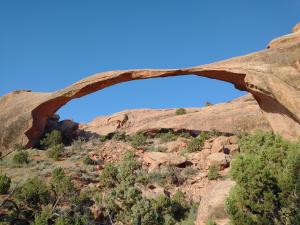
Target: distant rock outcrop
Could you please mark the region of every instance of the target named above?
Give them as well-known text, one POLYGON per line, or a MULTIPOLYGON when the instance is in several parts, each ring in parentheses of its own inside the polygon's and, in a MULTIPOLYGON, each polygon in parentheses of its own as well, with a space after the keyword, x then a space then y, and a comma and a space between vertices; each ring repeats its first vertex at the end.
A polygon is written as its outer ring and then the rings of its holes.
POLYGON ((247 55, 211 64, 182 69, 150 70, 136 70, 114 71, 100 73, 82 80, 70 86, 58 91, 50 93, 40 93, 28 91, 16 91, 8 94, 0 98, 0 147, 6 148, 15 143, 22 143, 28 146, 33 146, 38 142, 44 130, 47 120, 61 107, 73 99, 81 97, 110 86, 123 82, 133 80, 193 74, 232 83, 237 89, 250 92, 254 97, 258 103, 273 130, 287 138, 293 139, 300 136, 300 32, 297 25, 293 33, 274 40, 269 44, 268 49, 247 55))
POLYGON ((264 116, 254 98, 249 94, 227 103, 223 103, 199 108, 187 108, 185 109, 187 113, 182 115, 176 115, 176 109, 148 109, 128 110, 114 114, 110 116, 103 116, 95 118, 92 122, 84 125, 80 125, 80 128, 86 131, 102 135, 105 135, 115 131, 120 120, 126 115, 128 116, 128 121, 119 130, 129 134, 133 134, 139 131, 153 131, 161 129, 171 129, 176 131, 183 130, 188 130, 196 134, 200 131, 205 131, 216 130, 221 132, 233 134, 242 131, 251 132, 257 130, 263 130, 268 131, 272 130, 268 122, 264 116))

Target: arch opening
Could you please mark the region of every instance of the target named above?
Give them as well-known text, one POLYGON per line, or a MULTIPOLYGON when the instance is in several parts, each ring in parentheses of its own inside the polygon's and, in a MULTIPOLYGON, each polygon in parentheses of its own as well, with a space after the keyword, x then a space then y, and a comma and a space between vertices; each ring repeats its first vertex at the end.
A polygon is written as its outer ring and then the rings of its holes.
POLYGON ((193 75, 186 75, 188 76, 169 77, 162 79, 155 79, 141 80, 121 83, 101 90, 79 99, 74 99, 59 109, 56 113, 59 114, 61 119, 70 119, 82 123, 87 123, 99 116, 108 116, 125 110, 146 109, 161 109, 184 108, 199 108, 205 106, 206 102, 214 104, 227 102, 247 94, 246 92, 235 89, 231 84, 221 81, 193 75))

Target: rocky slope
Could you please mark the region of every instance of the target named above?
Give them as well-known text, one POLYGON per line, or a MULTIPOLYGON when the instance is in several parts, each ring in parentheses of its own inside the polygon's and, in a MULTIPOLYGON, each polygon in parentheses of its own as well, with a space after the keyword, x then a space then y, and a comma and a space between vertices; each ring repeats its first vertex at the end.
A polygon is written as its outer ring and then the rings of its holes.
POLYGON ((44 131, 48 118, 52 116, 58 109, 73 99, 81 97, 110 86, 123 82, 132 80, 193 74, 232 83, 238 89, 250 92, 254 97, 258 103, 273 130, 287 138, 294 139, 300 136, 300 35, 299 26, 297 25, 291 34, 276 39, 271 42, 266 50, 261 51, 227 60, 206 65, 180 69, 164 70, 138 70, 112 71, 100 73, 82 80, 70 86, 58 91, 51 93, 41 93, 26 91, 18 91, 10 93, 0 98, 0 121, 1 125, 0 130, 0 145, 3 150, 16 143, 21 143, 28 146, 33 146, 38 143, 44 131))
MULTIPOLYGON (((106 136, 105 141, 98 138, 93 138, 86 142, 80 140, 74 141, 72 145, 64 148, 61 152, 58 160, 54 160, 47 155, 48 150, 29 149, 29 162, 24 165, 15 165, 13 160, 15 152, 0 163, 1 171, 9 176, 16 183, 24 183, 27 179, 35 176, 42 177, 44 182, 48 182, 51 177, 51 173, 55 168, 60 167, 70 176, 76 188, 85 193, 92 193, 91 197, 95 201, 100 194, 107 195, 111 189, 105 192, 103 186, 103 180, 99 178, 103 172, 105 167, 111 164, 116 164, 124 162, 124 156, 129 152, 133 152, 137 161, 141 163, 142 167, 140 171, 147 178, 147 182, 138 182, 134 185, 146 199, 155 199, 163 196, 167 197, 174 196, 178 191, 184 194, 185 200, 201 206, 189 221, 193 222, 197 219, 196 225, 204 225, 208 219, 213 218, 218 225, 222 225, 228 222, 228 217, 224 209, 224 200, 233 184, 228 178, 230 163, 234 156, 239 153, 238 138, 233 135, 214 134, 192 150, 188 150, 191 142, 196 141, 194 137, 169 132, 161 131, 155 135, 146 132, 144 142, 137 146, 133 146, 132 139, 136 134, 129 136, 118 136, 116 132, 113 137, 106 136), (211 178, 209 174, 212 165, 217 165, 217 174, 211 178), (87 156, 92 161, 87 164, 85 160, 87 156)), ((89 207, 93 212, 93 219, 98 222, 102 221, 104 209, 102 205, 94 203, 89 207)), ((57 206, 59 212, 67 207, 67 203, 63 202, 57 206)), ((121 220, 116 223, 121 225, 128 224, 121 220)))

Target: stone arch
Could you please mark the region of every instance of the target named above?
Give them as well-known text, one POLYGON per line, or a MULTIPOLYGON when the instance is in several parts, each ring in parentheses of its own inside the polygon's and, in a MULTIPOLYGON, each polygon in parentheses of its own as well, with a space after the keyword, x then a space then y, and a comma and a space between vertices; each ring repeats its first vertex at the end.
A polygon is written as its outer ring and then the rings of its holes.
POLYGON ((294 139, 300 137, 300 72, 299 68, 300 56, 300 31, 296 29, 296 32, 276 39, 271 42, 266 50, 235 58, 219 62, 206 65, 180 69, 150 70, 131 70, 103 72, 86 78, 75 83, 61 90, 50 93, 40 93, 28 91, 16 91, 8 94, 0 98, 0 122, 4 125, 0 130, 0 146, 9 147, 10 144, 16 143, 22 143, 32 147, 42 134, 47 120, 51 116, 61 107, 73 99, 82 97, 91 93, 116 84, 133 80, 175 76, 180 76, 193 74, 199 76, 220 80, 231 83, 238 89, 251 93, 255 98, 270 124, 273 130, 287 138, 294 139))

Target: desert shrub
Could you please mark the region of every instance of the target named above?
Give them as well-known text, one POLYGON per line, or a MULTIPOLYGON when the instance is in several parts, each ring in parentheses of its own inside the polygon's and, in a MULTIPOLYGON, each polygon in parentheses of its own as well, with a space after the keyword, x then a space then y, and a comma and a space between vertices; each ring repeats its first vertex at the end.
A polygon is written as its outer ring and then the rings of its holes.
POLYGON ((101 175, 103 183, 112 185, 107 185, 106 188, 110 188, 110 192, 104 196, 103 201, 105 216, 110 218, 114 222, 121 222, 125 224, 143 224, 156 225, 175 224, 181 221, 184 221, 187 217, 191 208, 190 204, 186 201, 182 193, 179 193, 170 198, 166 196, 159 197, 156 199, 150 200, 143 197, 141 191, 137 189, 136 184, 139 180, 141 168, 141 164, 136 160, 134 155, 132 152, 128 152, 125 156, 121 163, 117 165, 109 164, 104 168, 101 175))
POLYGON ((300 192, 300 146, 284 140, 279 136, 271 133, 256 132, 258 133, 251 135, 242 135, 239 142, 242 153, 232 162, 231 176, 235 180, 236 185, 231 191, 226 203, 226 209, 231 218, 232 224, 246 225, 250 224, 257 225, 262 225, 266 224, 275 225, 280 224, 295 225, 300 224, 300 200, 299 196, 300 192))
POLYGON ((176 221, 172 218, 173 220, 171 223, 171 218, 168 217, 171 215, 172 215, 172 205, 171 198, 170 198, 167 196, 161 194, 154 199, 152 201, 153 206, 158 214, 159 216, 158 220, 163 224, 168 221, 170 224, 175 224, 176 221), (165 221, 166 219, 167 221, 165 221))
POLYGON ((202 141, 201 140, 197 138, 193 138, 188 144, 186 150, 188 151, 186 152, 192 153, 190 152, 200 151, 203 145, 202 141))
POLYGON ((158 218, 159 224, 168 224, 173 225, 178 224, 179 221, 184 221, 187 217, 191 208, 191 204, 185 200, 185 196, 182 192, 178 191, 171 198, 167 196, 161 195, 152 200, 153 207, 154 207, 158 215, 158 218))
POLYGON ((112 140, 119 141, 126 141, 127 137, 126 138, 126 133, 124 132, 123 132, 118 131, 114 132, 112 136, 112 140))
POLYGON ((162 168, 160 171, 161 175, 164 177, 165 181, 165 186, 177 186, 183 184, 185 180, 185 176, 184 178, 181 174, 181 169, 177 167, 173 166, 169 166, 162 168))
POLYGON ((187 201, 185 196, 181 191, 177 191, 172 197, 171 199, 172 207, 172 211, 174 216, 176 220, 180 220, 185 217, 187 212, 189 211, 191 207, 190 202, 187 201))
POLYGON ((55 221, 54 225, 71 225, 72 223, 72 221, 70 217, 68 216, 61 216, 59 217, 58 217, 55 221))
POLYGON ((214 104, 208 101, 206 101, 204 105, 207 107, 208 106, 212 106, 214 104))
POLYGON ((147 174, 147 183, 158 184, 161 186, 164 186, 166 184, 166 180, 164 175, 160 172, 158 171, 154 171, 147 174))
POLYGON ((141 169, 141 164, 137 159, 136 161, 135 154, 132 152, 130 151, 126 153, 121 164, 119 165, 118 170, 117 178, 120 183, 123 182, 132 185, 135 183, 137 177, 136 174, 139 169, 141 169))
POLYGON ((136 202, 137 203, 133 205, 132 210, 132 216, 134 224, 142 224, 157 225, 158 223, 158 215, 150 201, 147 199, 144 198, 140 200, 136 202))
POLYGON ((208 132, 201 132, 197 137, 192 139, 189 143, 186 149, 187 152, 192 153, 190 152, 200 151, 202 148, 205 141, 210 137, 208 132))
POLYGON ((215 180, 219 178, 220 177, 219 170, 219 165, 216 163, 212 163, 214 164, 210 165, 208 173, 208 175, 207 175, 209 180, 215 180))
POLYGON ((218 224, 214 221, 216 220, 210 219, 208 219, 205 223, 205 225, 216 225, 218 224))
POLYGON ((130 145, 131 143, 132 147, 137 148, 143 146, 147 143, 147 140, 146 136, 142 133, 136 133, 136 134, 130 137, 130 145))
POLYGON ((219 131, 215 130, 217 129, 212 129, 212 130, 207 132, 209 138, 210 137, 217 137, 223 135, 223 133, 219 131))
POLYGON ((74 188, 74 186, 72 182, 70 177, 65 174, 64 170, 60 167, 56 168, 55 168, 52 173, 51 182, 52 189, 54 190, 57 195, 67 195, 75 191, 74 188))
POLYGON ((166 132, 168 133, 161 133, 159 134, 159 138, 161 143, 164 143, 177 140, 177 138, 178 136, 171 131, 166 132))
POLYGON ((109 138, 107 135, 106 135, 101 135, 100 134, 99 139, 100 142, 104 142, 110 139, 109 138))
POLYGON ((187 138, 191 138, 192 136, 192 135, 189 131, 183 130, 179 132, 179 136, 182 137, 187 138))
POLYGON ((186 114, 186 110, 184 108, 180 108, 176 110, 175 114, 177 115, 181 115, 186 114))
POLYGON ((46 148, 50 148, 60 144, 62 143, 62 136, 61 132, 57 130, 53 130, 52 132, 46 134, 46 135, 40 142, 40 144, 46 148))
POLYGON ((84 150, 83 146, 85 142, 86 141, 82 138, 78 138, 78 139, 73 141, 71 146, 71 150, 74 152, 82 152, 84 150))
POLYGON ((17 164, 25 164, 29 163, 29 155, 27 151, 25 150, 20 150, 22 151, 18 151, 13 157, 13 162, 17 164))
MULTIPOLYGON (((91 222, 90 216, 87 212, 83 212, 81 213, 77 212, 75 213, 74 212, 58 217, 55 221, 54 225, 93 225, 96 223, 91 222)), ((46 225, 48 225, 47 223, 46 225)))
POLYGON ((136 177, 135 182, 140 184, 147 185, 148 183, 148 175, 147 177, 148 173, 147 170, 145 170, 141 168, 142 169, 137 170, 135 174, 136 177))
POLYGON ((11 178, 9 177, 5 174, 0 174, 0 194, 7 194, 9 190, 11 182, 11 178))
POLYGON ((87 154, 83 159, 83 164, 88 165, 94 165, 95 163, 87 154))
POLYGON ((52 212, 51 207, 50 205, 45 207, 41 210, 41 212, 37 214, 36 213, 33 223, 30 224, 35 225, 48 225, 51 217, 52 212))
POLYGON ((51 147, 47 150, 47 155, 50 159, 51 158, 55 160, 59 160, 60 157, 63 150, 63 146, 62 144, 58 144, 56 145, 55 145, 51 147))
POLYGON ((39 177, 35 177, 27 180, 22 186, 17 189, 14 196, 20 202, 21 202, 31 208, 35 209, 39 208, 43 205, 47 205, 50 201, 50 193, 47 186, 44 181, 38 178, 39 177))
POLYGON ((91 199, 88 193, 86 192, 82 192, 78 195, 74 196, 71 201, 72 203, 73 204, 80 207, 89 205, 91 203, 91 199))
POLYGON ((26 147, 21 144, 15 144, 14 146, 14 150, 17 151, 21 151, 26 150, 26 147))
POLYGON ((197 203, 191 203, 189 211, 185 214, 185 217, 182 221, 181 219, 180 225, 195 225, 195 222, 197 218, 198 212, 198 208, 199 204, 197 203))
POLYGON ((91 211, 89 207, 91 207, 94 203, 91 199, 91 198, 86 192, 82 192, 78 195, 75 195, 71 200, 72 217, 71 219, 72 223, 70 224, 79 225, 84 225, 95 224, 90 222, 92 218, 91 211))
POLYGON ((100 178, 101 183, 108 188, 114 187, 116 185, 117 179, 118 169, 114 164, 110 163, 109 163, 104 168, 101 173, 100 178))
MULTIPOLYGON (((276 145, 279 145, 278 149, 279 147, 283 150, 290 148, 291 143, 282 139, 280 136, 275 135, 270 132, 266 132, 258 131, 253 134, 242 133, 240 134, 238 143, 240 147, 241 152, 244 153, 252 153, 254 154, 261 151, 261 149, 266 149, 275 146, 277 149, 276 145)), ((282 157, 286 154, 282 153, 282 157)))

